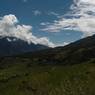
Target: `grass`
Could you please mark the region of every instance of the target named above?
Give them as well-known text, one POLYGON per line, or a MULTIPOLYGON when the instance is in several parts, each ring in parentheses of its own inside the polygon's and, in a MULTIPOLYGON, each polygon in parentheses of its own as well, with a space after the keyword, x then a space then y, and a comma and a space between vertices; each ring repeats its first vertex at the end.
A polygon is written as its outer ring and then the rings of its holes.
POLYGON ((64 66, 60 65, 33 65, 27 64, 23 62, 15 62, 15 64, 12 64, 10 61, 10 64, 8 64, 4 67, 0 69, 0 95, 95 95, 95 64, 93 63, 86 63, 82 64, 68 65, 64 66))

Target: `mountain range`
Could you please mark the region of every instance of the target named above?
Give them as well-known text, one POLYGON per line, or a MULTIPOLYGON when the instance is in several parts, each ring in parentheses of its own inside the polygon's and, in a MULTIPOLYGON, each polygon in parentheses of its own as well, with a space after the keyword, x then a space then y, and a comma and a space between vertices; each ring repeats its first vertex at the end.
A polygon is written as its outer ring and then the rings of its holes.
POLYGON ((34 57, 34 61, 37 57, 36 63, 38 60, 38 64, 39 63, 43 64, 42 63, 46 64, 50 63, 48 64, 73 64, 85 62, 95 59, 95 35, 91 36, 88 36, 90 37, 84 38, 82 39, 72 43, 63 47, 58 47, 50 49, 43 50, 32 53, 30 53, 32 52, 23 54, 20 56, 23 56, 27 58, 31 58, 33 59, 34 57))
POLYGON ((30 44, 25 41, 22 40, 14 37, 0 37, 0 56, 8 56, 12 55, 10 56, 23 53, 28 52, 32 52, 44 49, 47 49, 48 47, 43 45, 31 43, 30 44))
POLYGON ((9 56, 18 55, 22 57, 31 58, 34 62, 36 58, 36 63, 53 64, 71 64, 80 63, 91 60, 95 58, 95 35, 92 36, 88 36, 90 37, 84 38, 82 39, 72 43, 63 47, 49 48, 46 46, 41 45, 37 45, 33 44, 34 43, 29 44, 26 42, 19 39, 18 39, 11 37, 9 38, 5 37, 0 39, 0 56, 9 56))

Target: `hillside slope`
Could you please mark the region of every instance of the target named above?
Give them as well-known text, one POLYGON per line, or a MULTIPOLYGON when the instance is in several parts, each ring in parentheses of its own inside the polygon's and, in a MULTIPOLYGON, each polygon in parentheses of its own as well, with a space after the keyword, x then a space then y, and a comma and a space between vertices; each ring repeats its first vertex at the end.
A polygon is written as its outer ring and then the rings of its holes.
POLYGON ((43 64, 41 63, 50 64, 50 63, 53 64, 51 63, 55 64, 53 63, 58 64, 73 64, 85 62, 92 60, 95 58, 95 35, 88 37, 75 42, 68 45, 64 47, 56 47, 58 48, 44 50, 32 53, 30 52, 31 53, 26 53, 20 56, 22 56, 28 58, 30 58, 37 63, 37 62, 43 64))

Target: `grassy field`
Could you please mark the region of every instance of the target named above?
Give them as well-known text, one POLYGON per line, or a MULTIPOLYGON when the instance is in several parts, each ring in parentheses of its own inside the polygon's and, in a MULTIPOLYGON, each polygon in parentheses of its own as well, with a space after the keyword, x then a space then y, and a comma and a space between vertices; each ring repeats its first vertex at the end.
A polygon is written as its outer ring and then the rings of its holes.
POLYGON ((80 64, 61 66, 63 65, 37 65, 27 64, 23 61, 22 63, 16 62, 12 64, 12 62, 8 62, 7 66, 6 64, 2 64, 5 66, 1 66, 0 69, 0 95, 95 95, 95 63, 88 63, 80 64))

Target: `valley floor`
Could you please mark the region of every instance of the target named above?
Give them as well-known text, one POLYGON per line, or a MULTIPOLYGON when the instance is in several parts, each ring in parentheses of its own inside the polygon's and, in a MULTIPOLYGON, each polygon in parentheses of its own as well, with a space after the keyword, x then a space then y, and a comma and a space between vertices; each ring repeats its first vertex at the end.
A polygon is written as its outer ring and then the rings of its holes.
POLYGON ((95 64, 93 63, 89 63, 79 64, 63 66, 49 65, 33 65, 22 63, 24 64, 14 63, 16 64, 11 64, 5 65, 5 66, 0 68, 0 95, 95 95, 95 64))

